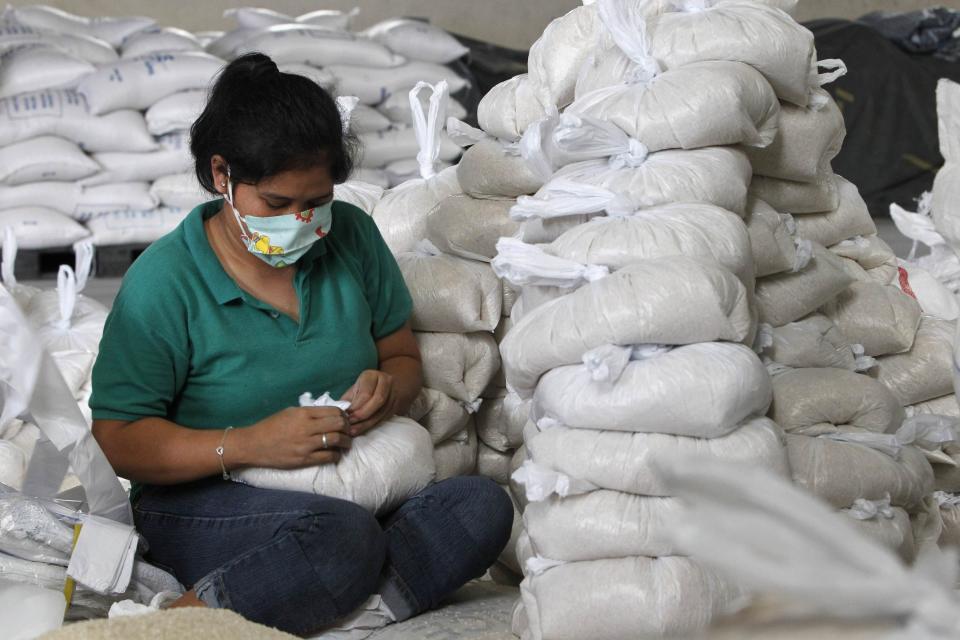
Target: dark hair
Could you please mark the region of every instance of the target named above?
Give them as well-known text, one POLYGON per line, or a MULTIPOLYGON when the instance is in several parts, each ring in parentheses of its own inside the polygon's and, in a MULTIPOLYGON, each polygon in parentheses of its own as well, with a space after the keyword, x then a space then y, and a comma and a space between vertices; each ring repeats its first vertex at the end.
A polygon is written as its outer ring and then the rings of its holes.
POLYGON ((353 169, 353 154, 357 143, 353 136, 343 133, 340 112, 334 100, 324 89, 306 77, 281 72, 268 56, 258 53, 250 53, 236 59, 224 68, 210 91, 206 107, 191 128, 191 149, 199 182, 209 192, 216 193, 210 162, 213 155, 220 154, 229 164, 234 182, 254 184, 265 178, 287 170, 315 166, 319 164, 328 165, 335 184, 345 182, 353 169))

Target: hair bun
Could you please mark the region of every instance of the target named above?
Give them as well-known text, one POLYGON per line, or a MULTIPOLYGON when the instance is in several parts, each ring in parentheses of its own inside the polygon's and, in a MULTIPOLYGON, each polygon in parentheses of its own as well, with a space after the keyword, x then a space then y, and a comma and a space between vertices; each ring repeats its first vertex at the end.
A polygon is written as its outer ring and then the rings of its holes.
POLYGON ((265 54, 257 52, 253 52, 241 56, 232 61, 225 69, 224 74, 243 76, 249 82, 255 82, 279 78, 280 72, 275 62, 265 54))

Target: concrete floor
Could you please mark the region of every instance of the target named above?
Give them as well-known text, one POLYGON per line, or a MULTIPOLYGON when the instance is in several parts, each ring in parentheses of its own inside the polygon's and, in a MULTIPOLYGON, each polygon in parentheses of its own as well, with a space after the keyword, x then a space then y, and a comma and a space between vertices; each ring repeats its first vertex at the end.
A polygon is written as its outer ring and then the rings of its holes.
MULTIPOLYGON (((121 280, 117 278, 107 278, 101 279, 93 278, 89 280, 84 294, 108 306, 112 306, 113 301, 119 288, 121 280)), ((886 241, 898 256, 903 257, 909 253, 912 244, 910 240, 900 235, 890 218, 875 219, 880 237, 886 241)), ((47 288, 55 286, 55 280, 47 280, 43 281, 30 281, 24 283, 47 288)))

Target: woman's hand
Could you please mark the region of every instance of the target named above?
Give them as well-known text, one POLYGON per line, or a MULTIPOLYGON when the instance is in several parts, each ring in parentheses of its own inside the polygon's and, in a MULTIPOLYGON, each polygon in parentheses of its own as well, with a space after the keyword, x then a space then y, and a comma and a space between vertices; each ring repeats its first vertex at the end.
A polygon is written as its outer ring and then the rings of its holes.
POLYGON ((344 394, 341 399, 352 402, 347 412, 349 423, 348 433, 352 436, 357 436, 380 424, 395 413, 396 397, 393 378, 390 374, 377 370, 367 370, 362 372, 355 383, 344 394))
POLYGON ((225 441, 225 457, 229 456, 232 445, 240 462, 239 466, 252 466, 282 469, 295 469, 314 465, 338 462, 342 451, 350 448, 353 439, 346 433, 350 425, 344 412, 335 407, 292 407, 283 410, 245 429, 239 429, 227 435, 225 441))

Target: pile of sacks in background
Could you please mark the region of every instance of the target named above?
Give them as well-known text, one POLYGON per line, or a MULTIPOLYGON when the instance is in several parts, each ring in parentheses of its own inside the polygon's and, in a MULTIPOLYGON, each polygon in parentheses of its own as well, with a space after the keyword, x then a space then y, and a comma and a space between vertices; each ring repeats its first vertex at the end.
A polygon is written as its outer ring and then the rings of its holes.
POLYGON ((412 185, 405 217, 392 210, 403 189, 389 191, 372 214, 400 261, 415 299, 414 329, 455 333, 499 342, 505 377, 488 388, 476 419, 480 442, 477 467, 500 481, 511 457, 514 501, 524 512, 514 560, 524 575, 514 629, 525 638, 656 636, 696 631, 739 595, 739 589, 679 552, 669 536, 679 509, 656 470, 692 452, 789 476, 885 545, 912 560, 916 545, 948 534, 932 533, 948 519, 935 501, 933 460, 945 473, 954 468, 955 425, 937 414, 957 414, 951 376, 954 323, 925 295, 918 304, 907 273, 881 239, 856 188, 829 168, 845 134, 841 113, 821 86, 846 71, 838 60, 817 64, 812 35, 785 13, 792 1, 723 0, 691 3, 601 2, 578 8, 552 23, 530 51, 529 72, 496 86, 479 105, 480 132, 449 126, 455 140, 473 140, 457 168, 412 185), (438 322, 448 307, 478 322, 438 322), (490 269, 504 279, 501 299, 487 277, 490 269))
MULTIPOLYGON (((22 249, 68 246, 87 237, 96 245, 148 244, 174 228, 192 207, 208 199, 193 176, 188 129, 202 110, 211 81, 226 62, 246 52, 261 51, 272 57, 282 71, 305 75, 336 95, 359 97, 352 124, 365 150, 356 177, 387 188, 418 175, 417 148, 407 91, 419 81, 446 81, 454 92, 466 88, 468 82, 447 66, 468 51, 448 33, 419 20, 388 20, 356 34, 348 29, 354 13, 317 11, 295 18, 260 8, 229 9, 224 15, 239 25, 230 32, 192 34, 177 28, 159 28, 150 18, 83 18, 44 6, 8 7, 0 19, 0 217, 15 228, 22 249)), ((461 149, 444 137, 438 158, 444 163, 456 159, 461 149)), ((460 118, 467 114, 461 104, 451 101, 451 111, 460 118)))

